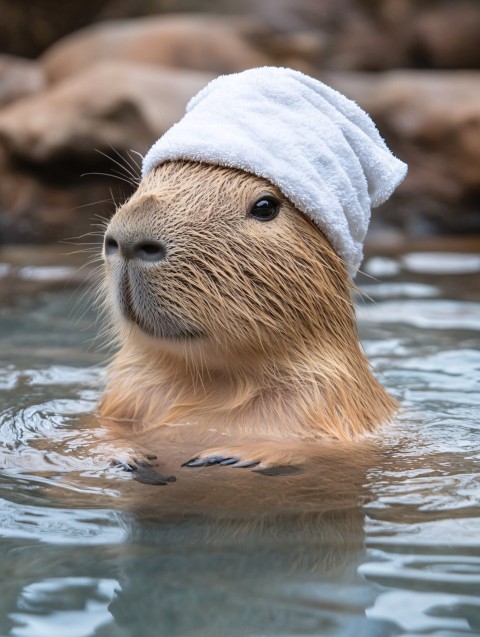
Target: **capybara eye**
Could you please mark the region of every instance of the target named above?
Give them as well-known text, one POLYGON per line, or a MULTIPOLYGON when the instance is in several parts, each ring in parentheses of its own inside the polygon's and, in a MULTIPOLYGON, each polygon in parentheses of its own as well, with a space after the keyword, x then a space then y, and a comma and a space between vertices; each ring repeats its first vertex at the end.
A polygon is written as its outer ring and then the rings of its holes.
POLYGON ((255 203, 254 203, 250 211, 250 215, 256 219, 260 221, 269 221, 273 219, 278 215, 280 207, 280 202, 276 198, 269 196, 259 198, 255 203))

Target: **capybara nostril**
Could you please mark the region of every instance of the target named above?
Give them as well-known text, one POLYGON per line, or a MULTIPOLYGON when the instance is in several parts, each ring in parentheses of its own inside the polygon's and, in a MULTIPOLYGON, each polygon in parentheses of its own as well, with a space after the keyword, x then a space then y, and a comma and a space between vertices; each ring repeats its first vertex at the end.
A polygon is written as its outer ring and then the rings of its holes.
POLYGON ((152 262, 161 261, 166 258, 166 249, 164 244, 155 240, 144 240, 137 243, 132 246, 132 258, 136 258, 145 261, 152 262))
POLYGON ((153 239, 145 240, 131 241, 127 240, 123 241, 118 241, 110 234, 105 237, 104 246, 106 258, 118 255, 127 260, 136 259, 150 262, 163 261, 166 257, 166 246, 161 242, 153 239))
POLYGON ((119 251, 119 246, 117 241, 111 236, 107 236, 105 237, 104 246, 106 256, 112 256, 118 253, 119 251))

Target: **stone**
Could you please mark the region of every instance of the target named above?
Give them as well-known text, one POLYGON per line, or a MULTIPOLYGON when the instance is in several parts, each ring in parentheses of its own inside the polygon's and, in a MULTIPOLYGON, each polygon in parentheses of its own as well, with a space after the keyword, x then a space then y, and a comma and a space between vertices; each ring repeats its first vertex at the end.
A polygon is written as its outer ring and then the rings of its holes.
POLYGON ((269 63, 269 58, 254 47, 251 41, 261 39, 262 29, 247 19, 224 18, 212 15, 187 14, 158 16, 128 20, 106 21, 81 30, 62 39, 54 45, 39 59, 49 82, 56 82, 73 75, 102 60, 121 60, 160 67, 205 71, 217 74, 235 72, 269 63))
MULTIPOLYGON (((108 177, 87 176, 81 179, 79 170, 75 178, 69 180, 59 179, 56 183, 53 177, 45 178, 45 172, 33 171, 27 167, 6 162, 4 154, 0 152, 0 245, 29 243, 31 244, 54 243, 72 238, 97 229, 99 217, 106 218, 113 213, 116 203, 121 201, 133 191, 133 187, 108 177)), ((80 241, 93 242, 95 237, 80 241)))
MULTIPOLYGON (((38 55, 59 38, 90 23, 98 17, 104 5, 110 4, 110 0, 82 0, 82 2, 60 2, 56 0, 0 0, 0 39, 2 51, 19 56, 34 57, 38 55)), ((138 3, 142 0, 133 0, 138 3)))
POLYGON ((38 63, 19 57, 4 54, 0 54, 0 108, 5 105, 18 99, 41 91, 45 86, 45 79, 43 71, 38 63))
POLYGON ((448 69, 458 68, 463 69, 480 68, 480 48, 479 44, 480 28, 480 7, 478 2, 458 1, 453 4, 447 3, 420 11, 413 22, 412 35, 415 61, 423 66, 448 69))
POLYGON ((316 63, 317 69, 340 70, 381 71, 396 68, 431 68, 458 69, 480 68, 480 48, 477 43, 480 30, 480 3, 476 0, 458 0, 454 2, 442 0, 383 0, 377 3, 370 0, 264 0, 247 0, 248 10, 262 23, 277 31, 277 38, 288 49, 291 36, 297 33, 309 33, 311 39, 317 38, 321 48, 317 47, 316 63))
MULTIPOLYGON (((87 229, 94 210, 84 205, 110 198, 109 189, 119 180, 114 196, 117 202, 132 192, 139 169, 133 166, 133 175, 124 174, 116 163, 116 151, 125 157, 131 149, 143 154, 154 140, 182 116, 188 99, 213 78, 212 74, 191 71, 156 69, 146 65, 117 61, 97 64, 41 93, 26 97, 0 110, 0 241, 46 241, 71 236, 87 229), (102 177, 79 177, 87 173, 102 172, 102 177), (113 156, 109 161, 95 150, 113 156)), ((392 150, 409 164, 409 174, 392 200, 374 212, 373 223, 386 222, 411 234, 435 231, 451 232, 480 231, 480 71, 450 72, 404 70, 378 73, 324 71, 319 78, 353 99, 370 113, 392 150)), ((106 216, 103 210, 107 206, 102 203, 97 208, 106 216)))
POLYGON ((412 12, 405 7, 392 7, 399 4, 398 0, 385 0, 373 3, 369 0, 297 0, 263 0, 259 2, 248 0, 250 10, 260 22, 277 31, 276 39, 288 52, 294 35, 301 35, 303 43, 308 44, 308 48, 303 47, 303 57, 295 56, 296 66, 307 61, 316 66, 317 69, 342 70, 385 70, 405 61, 405 32, 412 12))
POLYGON ((139 157, 127 156, 132 151, 143 154, 161 134, 184 114, 186 102, 214 76, 194 71, 172 71, 124 62, 103 62, 41 93, 18 101, 0 110, 0 243, 58 241, 91 230, 94 214, 100 212, 102 217, 109 217, 117 203, 133 192, 139 173, 139 157))
POLYGON ((60 158, 95 162, 93 158, 97 150, 109 152, 113 147, 119 152, 133 150, 143 154, 155 139, 176 122, 183 115, 187 101, 214 77, 209 74, 192 71, 174 71, 120 61, 99 63, 39 94, 0 110, 0 143, 10 156, 32 163, 43 164, 60 158))
POLYGON ((371 114, 387 142, 398 156, 409 164, 409 174, 398 190, 398 195, 382 209, 398 216, 396 223, 406 225, 417 215, 422 215, 441 229, 454 232, 463 229, 480 229, 480 72, 476 71, 453 72, 393 71, 382 74, 340 73, 324 73, 321 79, 354 100, 371 114))

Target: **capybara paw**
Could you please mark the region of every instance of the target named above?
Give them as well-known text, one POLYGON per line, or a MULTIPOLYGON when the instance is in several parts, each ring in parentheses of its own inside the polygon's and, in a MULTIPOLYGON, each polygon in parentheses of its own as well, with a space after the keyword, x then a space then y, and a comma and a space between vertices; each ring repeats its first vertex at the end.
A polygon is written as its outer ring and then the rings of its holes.
POLYGON ((195 457, 182 464, 182 467, 190 467, 194 468, 214 465, 229 466, 240 468, 251 468, 260 464, 260 460, 244 459, 240 456, 235 455, 233 456, 228 454, 228 452, 224 453, 214 453, 209 455, 207 451, 206 453, 195 457))
POLYGON ((299 467, 293 465, 286 457, 277 458, 273 455, 267 458, 256 449, 248 450, 221 450, 217 449, 203 452, 182 464, 182 467, 196 468, 216 465, 223 466, 229 466, 233 468, 247 468, 263 475, 275 476, 280 475, 291 475, 302 471, 299 467))
POLYGON ((155 454, 142 454, 140 453, 133 456, 122 454, 110 461, 111 466, 120 468, 128 472, 132 472, 136 471, 140 468, 150 468, 158 466, 157 457, 155 454))
POLYGON ((126 460, 122 459, 115 459, 111 461, 111 465, 118 467, 126 471, 131 472, 135 480, 145 484, 158 485, 165 485, 176 480, 176 476, 165 476, 155 469, 160 465, 156 462, 157 456, 153 454, 148 454, 139 456, 126 460))

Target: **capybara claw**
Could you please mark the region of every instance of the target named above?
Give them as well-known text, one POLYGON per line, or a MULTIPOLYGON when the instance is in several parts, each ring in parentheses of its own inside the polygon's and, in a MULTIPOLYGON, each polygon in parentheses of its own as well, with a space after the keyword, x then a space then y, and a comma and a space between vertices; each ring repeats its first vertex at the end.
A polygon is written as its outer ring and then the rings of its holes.
POLYGON ((216 465, 222 465, 224 466, 236 463, 241 459, 219 455, 213 455, 211 456, 204 456, 196 457, 182 464, 182 467, 186 467, 193 468, 209 466, 216 465))
POLYGON ((132 462, 128 462, 124 460, 118 459, 112 459, 109 464, 113 467, 118 467, 125 471, 130 472, 132 472, 137 471, 138 467, 132 462))
POLYGON ((189 467, 193 468, 200 467, 209 466, 217 464, 221 464, 226 461, 235 461, 239 459, 228 458, 224 456, 214 455, 216 456, 204 456, 196 457, 186 462, 181 465, 183 467, 189 467))
POLYGON ((184 463, 182 463, 181 467, 196 467, 205 466, 207 462, 200 458, 194 458, 184 463))
MULTIPOLYGON (((153 463, 143 458, 134 458, 128 461, 120 459, 114 459, 110 461, 111 466, 117 467, 124 471, 131 472, 134 479, 139 482, 146 484, 157 485, 165 485, 176 480, 176 476, 165 476, 156 471, 154 467, 158 467, 158 463, 153 463)), ((157 459, 151 453, 150 455, 151 460, 157 459)))
POLYGON ((260 460, 244 460, 240 462, 237 462, 234 466, 234 468, 252 468, 260 464, 260 460))
POLYGON ((219 464, 222 466, 225 466, 234 465, 239 462, 240 458, 241 457, 229 457, 231 458, 226 458, 222 460, 219 464))

